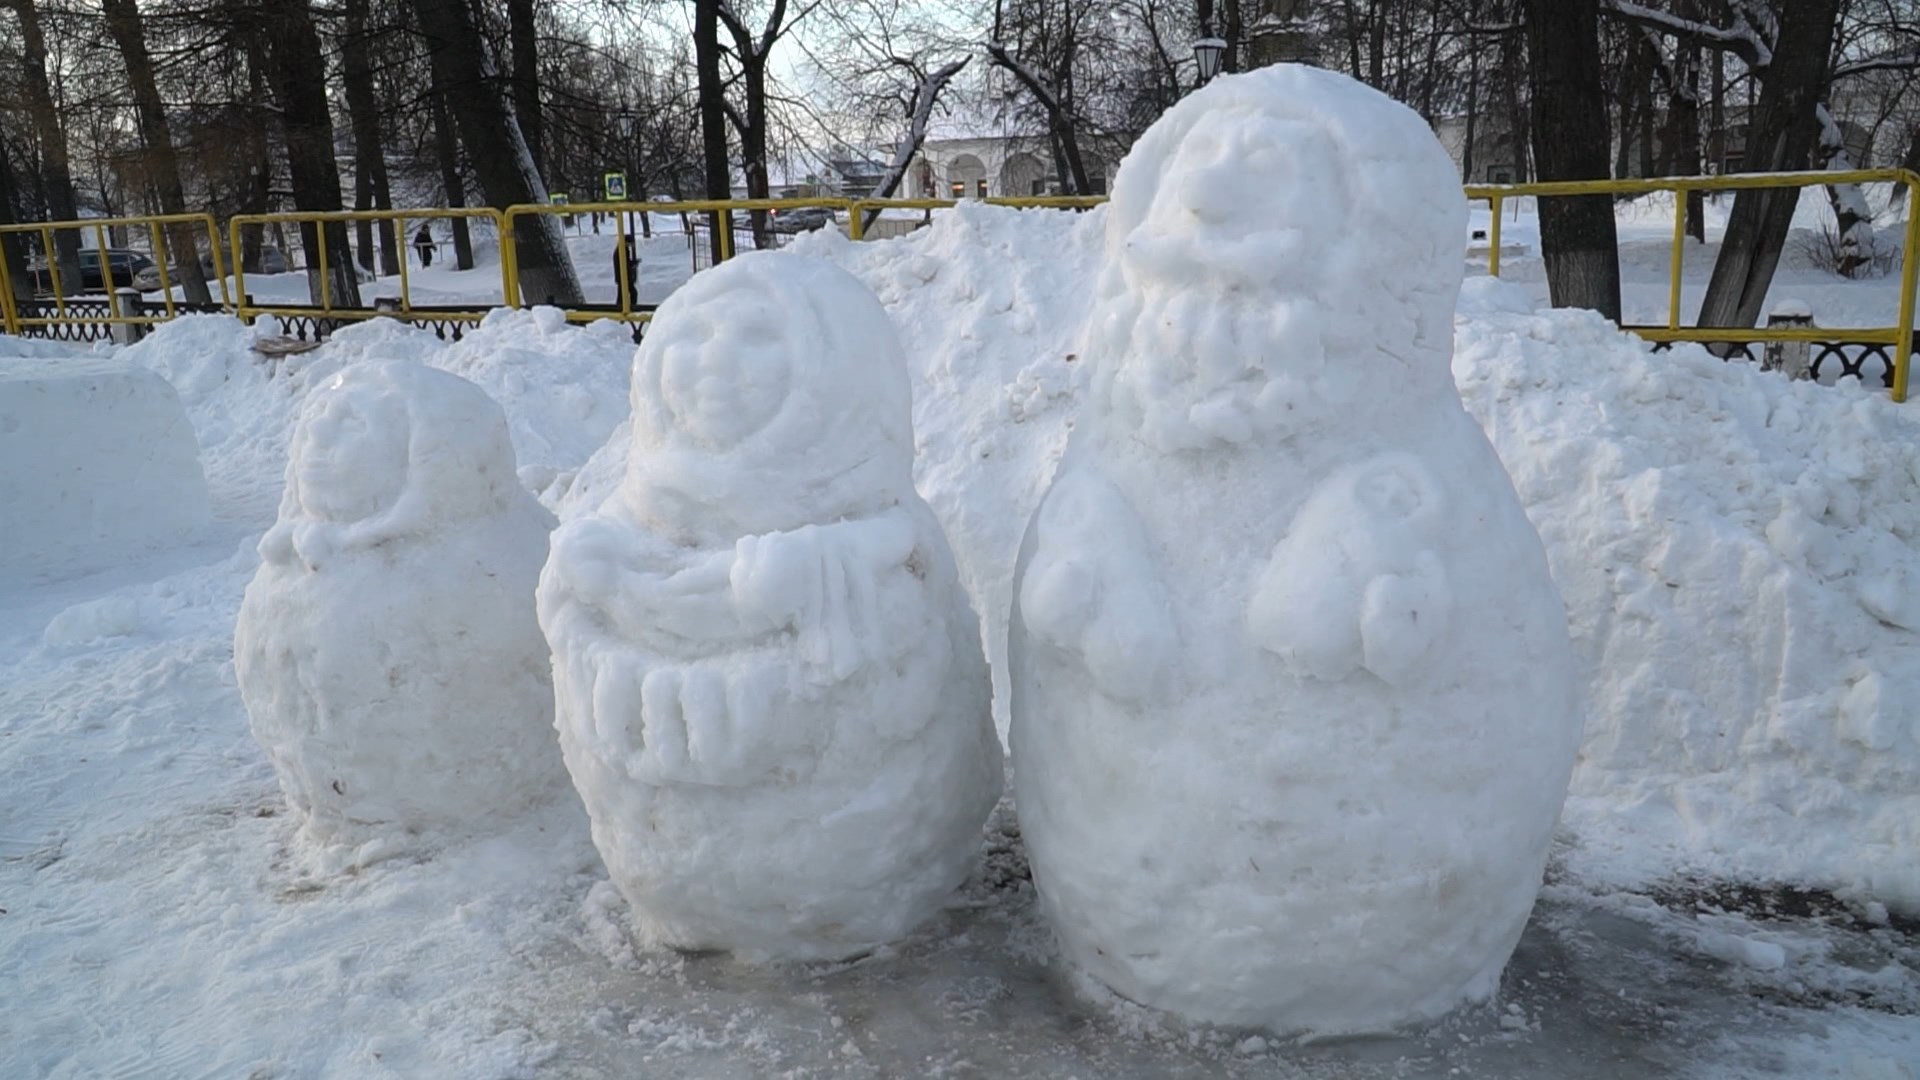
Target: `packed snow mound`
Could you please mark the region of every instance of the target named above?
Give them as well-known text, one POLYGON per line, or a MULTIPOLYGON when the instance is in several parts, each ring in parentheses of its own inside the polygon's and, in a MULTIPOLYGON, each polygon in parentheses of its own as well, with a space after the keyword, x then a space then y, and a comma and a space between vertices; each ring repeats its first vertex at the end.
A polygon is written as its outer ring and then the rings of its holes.
POLYGON ((964 201, 923 229, 895 241, 853 243, 832 229, 800 236, 793 249, 831 259, 861 279, 885 306, 901 336, 914 396, 915 482, 951 539, 961 579, 979 607, 994 679, 996 724, 1004 737, 1007 724, 1005 643, 1013 571, 1022 532, 1059 458, 1078 405, 1086 367, 1074 353, 1100 263, 1106 206, 1081 213, 1003 208, 964 201))
POLYGON ((61 576, 100 568, 141 553, 190 540, 208 524, 211 506, 193 431, 177 394, 165 379, 117 359, 53 353, 46 358, 0 357, 0 509, 0 580, 61 576))
POLYGON ((627 413, 628 380, 634 349, 630 326, 605 320, 580 327, 568 325, 560 308, 539 307, 526 310, 494 309, 477 326, 464 331, 459 340, 443 343, 432 332, 389 319, 376 319, 339 331, 324 351, 342 363, 368 357, 414 356, 434 367, 456 374, 478 385, 505 409, 523 477, 534 491, 544 490, 560 475, 577 469, 604 444, 627 413))
POLYGON ((1920 911, 1920 413, 1874 390, 1795 382, 1685 346, 1658 355, 1589 312, 1533 310, 1513 289, 1485 280, 1463 302, 1454 369, 1465 399, 1492 437, 1548 546, 1589 684, 1589 731, 1575 774, 1567 818, 1583 839, 1573 866, 1597 877, 1659 876, 1673 869, 1707 876, 1838 889, 1920 911))
POLYGON ((377 844, 383 853, 402 849, 408 833, 451 834, 500 823, 562 789, 563 775, 551 735, 552 702, 549 658, 535 618, 533 593, 553 519, 518 482, 502 409, 471 383, 413 362, 349 364, 308 395, 293 437, 279 519, 260 542, 261 566, 246 591, 235 631, 235 670, 252 725, 308 838, 327 845, 377 844))
POLYGON ((1290 64, 1217 80, 1164 114, 1122 162, 1107 220, 1106 261, 1080 353, 1093 370, 1085 407, 1019 553, 1009 645, 1015 800, 1041 904, 1068 961, 1128 999, 1199 1021, 1323 1034, 1384 1031, 1490 996, 1529 918, 1581 732, 1575 662, 1544 552, 1500 463, 1447 377, 1465 205, 1446 155, 1414 112, 1343 76, 1290 64))
POLYGON ((994 734, 977 626, 936 519, 913 492, 911 400, 900 346, 884 312, 858 281, 828 263, 787 254, 744 256, 698 276, 662 306, 635 361, 625 463, 618 487, 559 528, 539 586, 539 620, 553 648, 561 745, 612 880, 629 901, 644 941, 690 949, 725 949, 750 958, 841 958, 898 938, 934 912, 963 880, 979 848, 981 826, 1001 792, 1001 749, 994 734))

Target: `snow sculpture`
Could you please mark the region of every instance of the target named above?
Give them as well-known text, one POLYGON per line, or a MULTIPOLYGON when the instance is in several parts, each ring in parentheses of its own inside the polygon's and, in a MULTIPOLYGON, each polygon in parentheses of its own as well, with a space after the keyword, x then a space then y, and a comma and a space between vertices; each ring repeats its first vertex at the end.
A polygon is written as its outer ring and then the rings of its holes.
POLYGON ((1014 790, 1041 900, 1068 960, 1127 998, 1201 1021, 1321 1033, 1367 1033, 1426 1018, 1491 994, 1530 913, 1579 738, 1580 718, 1565 617, 1539 542, 1485 437, 1464 411, 1449 375, 1453 307, 1461 280, 1465 206, 1447 157, 1416 114, 1346 77, 1285 65, 1218 80, 1169 111, 1138 143, 1120 171, 1107 225, 1108 259, 1081 352, 1094 365, 1089 402, 1022 545, 1010 637, 1014 790))
POLYGON ((645 941, 686 949, 723 948, 752 959, 846 957, 901 935, 932 913, 964 878, 1001 785, 1001 752, 990 722, 989 687, 975 622, 938 523, 912 488, 910 394, 900 345, 881 306, 853 277, 826 262, 789 255, 749 255, 698 275, 663 305, 634 361, 631 448, 622 487, 557 532, 539 590, 540 620, 554 651, 561 745, 612 880, 628 898, 645 941))
POLYGON ((265 749, 307 836, 324 844, 356 844, 378 836, 390 851, 406 832, 451 833, 496 823, 564 790, 564 772, 553 740, 550 658, 534 614, 534 591, 553 519, 518 483, 506 420, 501 407, 467 380, 413 363, 367 362, 345 368, 306 401, 293 436, 279 520, 258 545, 263 563, 246 590, 235 634, 235 669, 255 737, 265 749))

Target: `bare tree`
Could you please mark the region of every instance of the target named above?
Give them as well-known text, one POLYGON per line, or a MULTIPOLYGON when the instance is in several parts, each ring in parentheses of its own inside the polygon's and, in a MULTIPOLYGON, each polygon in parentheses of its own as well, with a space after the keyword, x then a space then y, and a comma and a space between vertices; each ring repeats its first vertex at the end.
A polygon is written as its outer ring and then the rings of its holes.
MULTIPOLYGON (((166 110, 157 86, 140 16, 133 0, 101 0, 106 25, 124 59, 136 106, 136 114, 147 157, 147 172, 155 186, 162 211, 171 215, 189 212, 166 110)), ((192 225, 182 224, 167 228, 167 241, 184 297, 191 303, 210 304, 211 294, 200 264, 198 246, 192 225)), ((219 244, 217 232, 208 242, 219 244)))
MULTIPOLYGON (((333 213, 342 209, 340 180, 323 80, 313 77, 312 65, 322 51, 306 0, 263 0, 259 8, 275 97, 279 108, 296 208, 333 213)), ((343 222, 327 222, 323 227, 307 221, 300 226, 312 299, 318 304, 324 296, 335 306, 359 307, 358 276, 352 260, 348 232, 343 222), (324 230, 327 255, 323 295, 320 236, 324 230)))
MULTIPOLYGON (((1597 0, 1527 0, 1526 11, 1534 121, 1531 126, 1535 161, 1543 180, 1605 179, 1608 171, 1608 123, 1598 55, 1597 0)), ((1611 198, 1601 195, 1542 200, 1539 226, 1553 305, 1591 308, 1618 322, 1621 305, 1617 238, 1611 198)))
MULTIPOLYGON (((546 190, 512 110, 501 92, 496 68, 465 0, 413 0, 415 18, 428 47, 436 83, 440 86, 487 201, 496 207, 547 202, 546 190)), ((578 304, 583 296, 556 219, 542 213, 517 217, 514 232, 522 299, 533 303, 578 304)))
MULTIPOLYGON (((17 16, 21 33, 24 62, 21 66, 27 110, 40 145, 41 161, 40 175, 48 214, 55 220, 70 221, 79 217, 70 168, 67 135, 61 124, 48 75, 48 57, 38 9, 34 0, 5 0, 17 16)), ((79 261, 81 237, 70 229, 54 233, 54 251, 43 253, 56 270, 65 293, 79 292, 81 281, 79 261)))

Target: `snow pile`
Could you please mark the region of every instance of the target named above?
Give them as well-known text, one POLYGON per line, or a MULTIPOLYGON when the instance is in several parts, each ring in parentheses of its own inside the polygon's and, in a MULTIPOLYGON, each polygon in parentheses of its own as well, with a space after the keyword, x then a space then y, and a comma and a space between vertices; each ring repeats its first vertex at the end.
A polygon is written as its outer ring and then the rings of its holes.
POLYGON ((1589 721, 1566 818, 1582 837, 1571 864, 1584 873, 1634 882, 1678 869, 1706 876, 1851 890, 1911 910, 1920 909, 1920 451, 1920 415, 1875 391, 1792 382, 1685 347, 1657 355, 1587 312, 1537 312, 1509 287, 1481 280, 1461 305, 1455 373, 1467 402, 1491 435, 1547 545, 1589 681, 1589 721))
POLYGON ((369 361, 409 360, 452 372, 482 387, 505 411, 523 482, 537 493, 572 475, 626 416, 627 371, 633 351, 629 328, 605 321, 580 328, 566 326, 556 309, 501 310, 451 344, 397 320, 377 319, 341 329, 317 350, 278 356, 264 355, 253 347, 274 328, 268 317, 251 327, 228 316, 186 316, 163 325, 122 355, 163 375, 175 386, 192 419, 215 498, 247 518, 270 517, 279 497, 289 429, 307 393, 345 365, 369 361))
POLYGON ((0 527, 0 577, 64 574, 109 565, 139 552, 186 541, 202 530, 209 521, 209 498, 191 426, 173 387, 150 372, 119 360, 70 354, 39 359, 0 358, 0 527))
POLYGON ((988 656, 994 674, 996 724, 1006 732, 1005 640, 1014 563, 1028 517, 1049 480, 1077 408, 1085 368, 1074 352, 1098 272, 1106 207, 1083 213, 1043 210, 1022 211, 965 202, 901 240, 855 243, 830 229, 798 237, 792 250, 826 257, 849 270, 872 290, 892 317, 905 349, 914 398, 915 482, 952 541, 961 579, 981 611, 988 656))
POLYGON ((378 319, 339 331, 330 341, 325 353, 340 362, 410 356, 475 383, 506 410, 516 457, 530 488, 543 491, 558 474, 577 468, 605 443, 627 413, 627 385, 634 349, 630 327, 607 320, 579 327, 568 326, 560 308, 541 307, 528 310, 495 309, 477 327, 465 330, 460 340, 444 344, 430 332, 394 320, 378 319))
POLYGON ((234 667, 253 727, 307 836, 326 844, 380 843, 386 852, 405 831, 460 832, 516 815, 555 791, 562 773, 552 741, 549 657, 534 617, 533 590, 553 519, 518 483, 501 408, 469 382, 413 363, 350 364, 308 396, 294 437, 279 520, 260 543, 261 567, 246 591, 235 632, 234 667))
POLYGON ((123 358, 164 376, 175 388, 191 420, 216 507, 251 520, 271 516, 279 497, 288 429, 313 376, 330 371, 331 365, 316 362, 314 353, 271 358, 252 350, 261 330, 224 315, 186 315, 159 326, 142 341, 122 351, 123 358))
POLYGON ((1576 669, 1544 551, 1485 436, 1463 409, 1447 372, 1466 207, 1445 154, 1416 113, 1343 75, 1284 64, 1215 81, 1169 110, 1136 144, 1119 171, 1107 220, 1106 257, 1082 350, 1092 373, 1085 409, 1020 551, 1009 644, 1015 800, 1040 900, 1068 961, 1130 1000, 1205 1022, 1319 1034, 1376 1033, 1490 998, 1530 916, 1580 735, 1576 669))
POLYGON ((779 957, 844 957, 896 939, 937 910, 964 878, 979 849, 980 827, 1001 792, 1000 748, 994 736, 977 626, 936 520, 912 490, 909 384, 887 316, 855 279, 830 264, 790 255, 747 255, 697 277, 663 306, 635 362, 628 460, 620 484, 594 511, 577 513, 557 532, 539 588, 540 623, 553 647, 561 744, 607 867, 648 943, 779 957))

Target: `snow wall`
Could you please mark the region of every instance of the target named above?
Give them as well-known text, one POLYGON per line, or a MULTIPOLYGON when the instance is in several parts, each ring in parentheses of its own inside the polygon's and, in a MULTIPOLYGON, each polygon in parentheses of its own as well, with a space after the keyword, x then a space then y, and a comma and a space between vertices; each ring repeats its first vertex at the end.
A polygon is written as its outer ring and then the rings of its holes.
MULTIPOLYGON (((192 428, 172 385, 153 373, 118 359, 70 354, 64 357, 0 356, 0 509, 0 577, 25 578, 66 575, 104 567, 146 551, 189 540, 209 523, 209 501, 192 428)), ((7 352, 24 352, 8 341, 7 352)))

